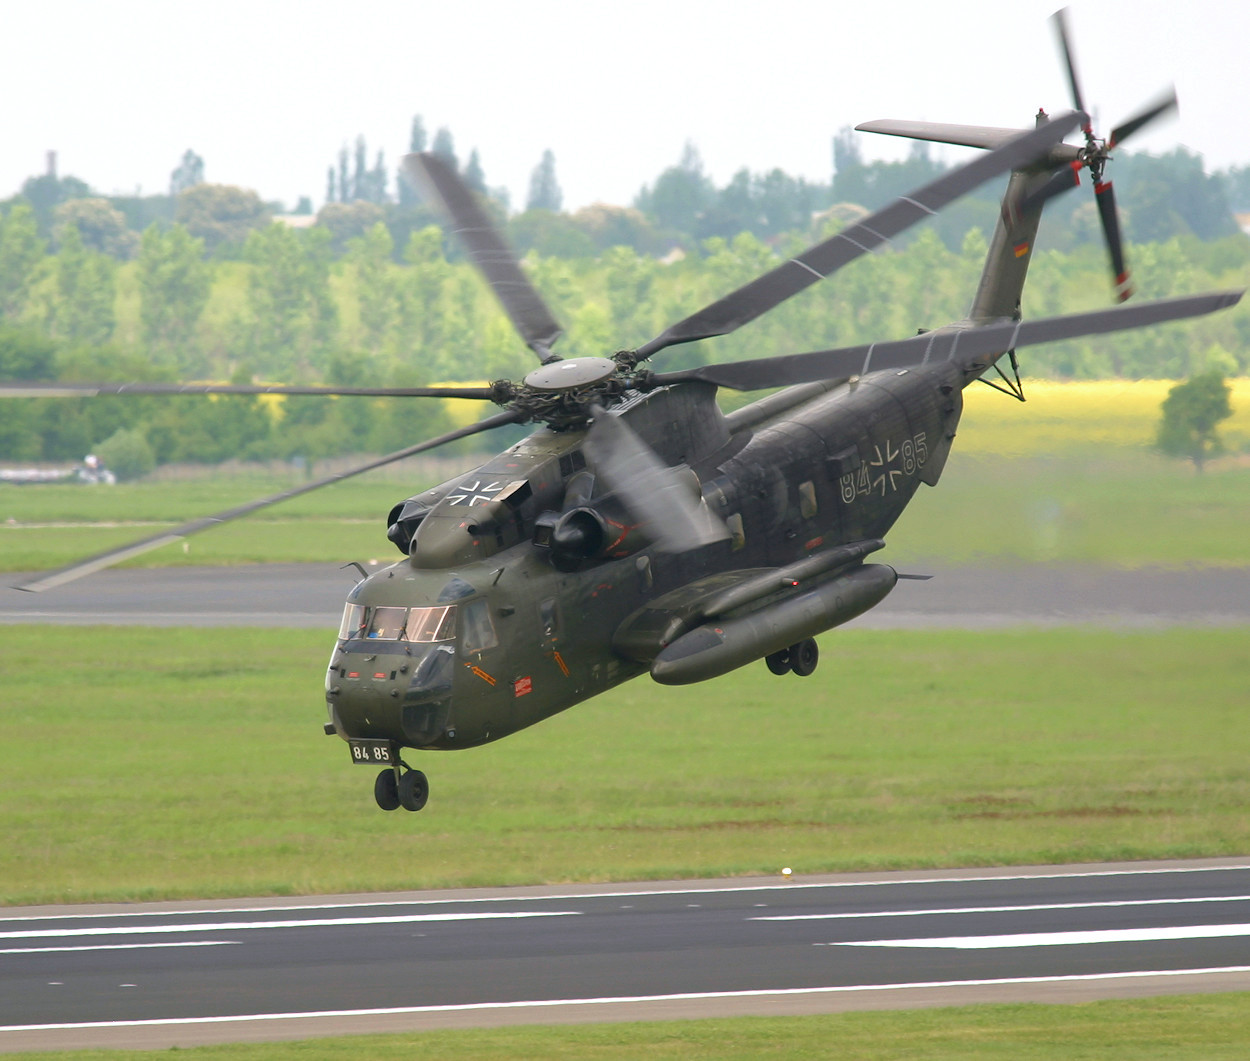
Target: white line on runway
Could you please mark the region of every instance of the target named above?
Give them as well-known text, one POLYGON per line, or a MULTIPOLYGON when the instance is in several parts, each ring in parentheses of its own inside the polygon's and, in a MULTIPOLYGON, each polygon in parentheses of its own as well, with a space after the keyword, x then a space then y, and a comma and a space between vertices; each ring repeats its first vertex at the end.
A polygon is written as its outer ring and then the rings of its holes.
POLYGON ((769 989, 570 999, 532 1000, 363 1009, 254 1014, 0 1026, 0 1033, 147 1027, 172 1027, 216 1024, 266 1022, 315 1018, 338 1018, 535 1009, 547 1007, 573 1007, 747 998, 811 996, 889 991, 960 988, 1057 983, 1074 983, 1129 979, 1250 973, 1250 965, 1193 969, 1178 969, 1028 977, 832 986, 809 988, 769 989))
POLYGON ((765 915, 752 918, 757 921, 792 921, 882 918, 1037 911, 1090 909, 1111 907, 1166 906, 1183 904, 1250 901, 1250 895, 1233 896, 1209 896, 1166 899, 1100 901, 1096 902, 1013 905, 905 910, 846 912, 792 915, 765 915))
POLYGON ((1239 937, 1250 935, 1250 924, 1230 924, 1126 929, 1008 934, 998 935, 858 941, 839 941, 816 945, 897 948, 985 949, 1054 946, 1239 937))
POLYGON ((223 908, 210 911, 202 909, 166 910, 137 910, 79 914, 43 914, 17 918, 0 918, 0 923, 19 921, 100 919, 231 914, 291 912, 344 909, 368 909, 381 907, 544 902, 571 902, 610 898, 636 898, 656 896, 718 895, 759 892, 931 885, 1166 875, 1197 873, 1243 872, 1250 869, 1250 863, 1242 865, 1151 868, 1060 872, 1056 871, 1012 874, 833 881, 794 881, 785 883, 666 888, 523 895, 499 894, 417 899, 413 898, 345 900, 326 903, 223 908))
POLYGON ((239 945, 243 941, 233 940, 214 940, 212 941, 187 941, 121 944, 111 944, 0 949, 0 954, 9 955, 36 954, 89 951, 94 952, 163 948, 177 948, 239 945))
POLYGON ((473 912, 339 918, 297 919, 278 921, 205 922, 167 925, 115 926, 63 929, 31 930, 0 932, 0 939, 49 938, 113 935, 157 934, 295 928, 352 926, 473 920, 579 916, 580 911, 514 911, 510 912, 473 912))

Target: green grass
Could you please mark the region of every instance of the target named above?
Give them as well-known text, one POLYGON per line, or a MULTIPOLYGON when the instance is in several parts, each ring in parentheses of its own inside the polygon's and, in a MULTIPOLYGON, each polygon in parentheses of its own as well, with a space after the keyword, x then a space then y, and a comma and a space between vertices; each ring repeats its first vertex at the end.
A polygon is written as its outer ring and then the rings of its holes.
MULTIPOLYGON (((1080 455, 1017 457, 966 453, 956 450, 936 490, 924 486, 889 536, 891 563, 1094 563, 1122 567, 1250 564, 1250 464, 1228 461, 1199 476, 1187 465, 1132 451, 1117 450, 1093 457, 1080 455)), ((296 480, 280 476, 125 484, 113 488, 0 486, 0 570, 46 570, 150 534, 159 529, 285 489, 296 480), (157 525, 102 526, 122 521, 157 525)), ((383 479, 344 482, 146 554, 131 563, 147 566, 276 562, 335 562, 397 555, 385 536, 385 517, 394 503, 430 484, 430 480, 383 479)))
MULTIPOLYGON (((1215 463, 1201 477, 1186 463, 1162 459, 1148 450, 1168 383, 1103 381, 1064 384, 1029 382, 1024 406, 982 388, 971 388, 954 453, 936 491, 924 487, 889 537, 891 563, 1094 563, 1121 566, 1250 565, 1250 462, 1235 455, 1215 463)), ((264 474, 248 468, 224 468, 204 479, 146 481, 109 488, 0 486, 0 570, 45 570, 155 532, 155 527, 100 527, 99 523, 162 521, 169 526, 287 489, 305 480, 293 472, 264 474)), ((416 459, 305 495, 245 519, 151 552, 129 563, 150 566, 276 562, 339 562, 396 555, 384 535, 385 516, 397 501, 486 460, 480 455, 416 459)), ((1250 380, 1233 380, 1235 416, 1221 428, 1232 452, 1250 450, 1250 380)))
MULTIPOLYGON (((541 1057, 551 1061, 629 1061, 641 1057, 663 1061, 740 1061, 773 1058, 797 1061, 835 1057, 842 1061, 989 1061, 1096 1061, 1243 1061, 1250 1038, 1250 993, 1094 1001, 1075 1005, 990 1005, 781 1018, 751 1018, 485 1029, 184 1048, 177 1053, 200 1061, 290 1061, 312 1057, 326 1059, 369 1057, 373 1061, 407 1061, 414 1057, 483 1061, 541 1057)), ((34 1061, 111 1061, 168 1056, 168 1051, 100 1051, 13 1054, 34 1061)))
POLYGON ((756 665, 704 685, 670 690, 642 678, 498 744, 463 752, 414 756, 431 777, 433 797, 424 812, 383 814, 372 804, 372 772, 350 765, 343 743, 322 734, 321 674, 332 643, 326 631, 31 627, 6 627, 0 741, 0 900, 8 904, 380 890, 450 886, 776 873, 783 865, 802 873, 880 867, 954 866, 1239 854, 1250 850, 1250 729, 1243 724, 1250 677, 1244 630, 921 632, 844 631, 824 636, 822 666, 812 679, 775 678, 756 665))

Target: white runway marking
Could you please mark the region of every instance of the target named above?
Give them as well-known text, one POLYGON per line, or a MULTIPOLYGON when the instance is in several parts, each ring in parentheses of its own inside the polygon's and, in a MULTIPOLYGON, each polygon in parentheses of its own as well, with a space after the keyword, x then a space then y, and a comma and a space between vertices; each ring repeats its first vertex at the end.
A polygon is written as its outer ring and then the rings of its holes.
POLYGON ((787 915, 765 915, 751 918, 758 921, 798 921, 904 917, 1057 910, 1074 910, 1113 907, 1160 906, 1201 903, 1250 901, 1250 895, 1189 897, 1169 899, 1123 900, 1089 902, 942 908, 906 910, 851 912, 787 915))
POLYGON ((231 932, 270 929, 350 926, 497 919, 579 916, 579 911, 516 911, 512 912, 477 912, 336 918, 296 919, 277 921, 204 922, 166 925, 113 926, 0 932, 0 939, 52 938, 115 935, 162 934, 227 931, 231 932))
POLYGON ((891 991, 1105 981, 1109 980, 1250 973, 1250 965, 1193 969, 1178 969, 1090 974, 835 986, 809 988, 771 989, 569 999, 533 1000, 347 1010, 340 1010, 111 1021, 77 1022, 0 1026, 0 1033, 150 1027, 177 1027, 218 1024, 267 1022, 316 1018, 339 1018, 538 1009, 546 1007, 584 1007, 620 1004, 825 995, 891 991))
POLYGON ((215 940, 213 941, 189 941, 119 944, 108 944, 73 946, 60 946, 0 949, 0 954, 9 955, 36 954, 91 951, 95 952, 143 949, 201 947, 239 945, 242 941, 234 940, 215 940))
POLYGON ((1225 925, 1170 926, 1149 928, 1007 934, 999 935, 858 941, 842 941, 817 945, 893 948, 985 949, 1034 947, 1219 938, 1250 936, 1250 924, 1231 924, 1225 925))

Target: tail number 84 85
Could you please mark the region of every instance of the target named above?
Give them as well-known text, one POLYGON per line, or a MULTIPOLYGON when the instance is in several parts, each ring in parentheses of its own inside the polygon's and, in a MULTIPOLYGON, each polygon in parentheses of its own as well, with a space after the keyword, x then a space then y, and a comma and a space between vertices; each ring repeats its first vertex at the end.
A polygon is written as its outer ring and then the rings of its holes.
POLYGON ((891 440, 875 445, 872 458, 860 464, 859 468, 841 475, 839 482, 841 498, 844 503, 851 504, 858 498, 876 493, 882 497, 898 489, 898 480, 917 473, 925 464, 928 454, 925 432, 919 432, 898 442, 891 440))

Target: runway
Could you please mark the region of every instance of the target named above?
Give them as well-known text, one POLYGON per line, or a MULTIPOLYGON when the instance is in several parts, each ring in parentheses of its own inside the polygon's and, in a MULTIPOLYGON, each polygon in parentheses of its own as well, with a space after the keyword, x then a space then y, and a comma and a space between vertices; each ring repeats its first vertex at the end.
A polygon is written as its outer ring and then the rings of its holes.
POLYGON ((159 1048, 217 1042, 468 1026, 758 1014, 789 1015, 853 1009, 961 1004, 980 1001, 1073 1001, 1101 997, 1250 989, 1250 861, 1213 861, 848 875, 811 878, 533 888, 311 899, 8 910, 0 921, 0 1049, 159 1048))
MULTIPOLYGON (((991 628, 996 626, 1089 624, 1128 628, 1185 625, 1237 626, 1250 623, 1250 567, 1122 570, 1068 565, 1011 568, 926 566, 921 572, 935 576, 927 581, 902 581, 880 605, 850 624, 861 628, 991 628)), ((183 567, 103 571, 44 593, 32 594, 10 588, 26 576, 11 573, 0 581, 0 623, 55 623, 60 624, 337 627, 346 595, 359 575, 353 570, 318 563, 227 567, 183 567)))

